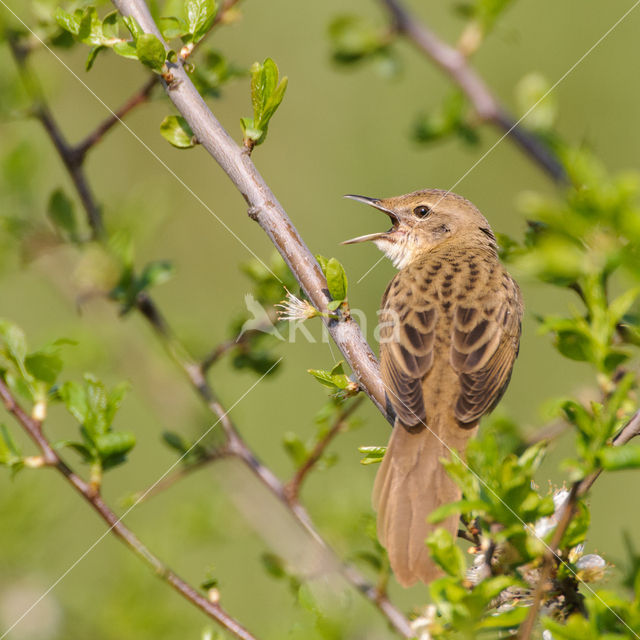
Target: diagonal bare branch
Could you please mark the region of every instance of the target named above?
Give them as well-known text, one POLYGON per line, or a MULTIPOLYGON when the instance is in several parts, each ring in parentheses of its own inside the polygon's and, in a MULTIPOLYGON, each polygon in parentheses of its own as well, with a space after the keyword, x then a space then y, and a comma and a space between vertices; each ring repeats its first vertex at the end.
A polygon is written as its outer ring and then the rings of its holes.
POLYGON ((554 180, 558 182, 566 182, 567 178, 564 168, 544 142, 537 136, 524 128, 518 122, 497 99, 480 75, 471 67, 467 58, 457 49, 444 42, 430 29, 411 14, 400 0, 380 0, 388 11, 398 32, 405 36, 452 80, 464 93, 470 101, 480 119, 490 123, 507 134, 530 158, 554 180))

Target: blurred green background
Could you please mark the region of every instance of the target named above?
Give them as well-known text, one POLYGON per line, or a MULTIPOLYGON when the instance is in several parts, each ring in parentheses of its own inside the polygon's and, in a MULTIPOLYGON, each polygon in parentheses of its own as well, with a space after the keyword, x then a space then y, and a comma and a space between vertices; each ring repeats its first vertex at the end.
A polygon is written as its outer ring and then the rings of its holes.
MULTIPOLYGON (((394 270, 385 260, 359 281, 380 256, 373 246, 340 247, 341 240, 384 228, 386 222, 364 207, 342 199, 344 192, 384 197, 428 187, 450 188, 500 136, 483 127, 480 146, 470 148, 455 142, 420 147, 409 136, 416 113, 438 106, 450 83, 408 44, 400 45, 401 74, 387 80, 371 65, 344 71, 331 62, 326 26, 346 6, 337 0, 315 3, 244 1, 240 22, 216 31, 210 43, 241 67, 270 55, 289 78, 288 94, 270 126, 268 141, 254 152, 255 162, 313 252, 339 258, 350 277, 350 304, 366 313, 370 341, 380 297, 394 270)), ((247 216, 243 199, 203 149, 177 151, 158 135, 159 122, 172 110, 160 91, 153 102, 136 110, 126 122, 139 139, 120 126, 89 156, 88 172, 109 228, 130 228, 135 239, 137 264, 167 258, 177 266, 176 276, 153 293, 181 338, 198 355, 228 337, 228 323, 241 311, 250 283, 237 267, 252 256, 184 187, 191 189, 265 262, 273 252, 267 236, 247 216), (157 157, 181 178, 172 177, 157 157)), ((0 473, 0 634, 65 572, 73 567, 8 637, 14 639, 200 638, 211 626, 203 616, 162 584, 113 537, 101 538, 105 526, 54 472, 22 472, 13 480, 0 473)), ((127 378, 133 387, 115 423, 135 433, 138 440, 129 463, 106 475, 105 496, 112 505, 157 480, 176 459, 159 438, 166 429, 194 437, 213 423, 178 370, 169 361, 140 317, 118 318, 116 306, 98 298, 76 305, 86 267, 72 248, 54 249, 27 261, 7 234, 2 234, 1 315, 24 327, 33 347, 63 336, 79 342, 66 351, 65 380, 89 371, 112 383, 127 378)), ((264 572, 259 556, 270 548, 259 533, 267 530, 293 548, 297 527, 285 520, 285 532, 271 531, 278 512, 246 471, 227 461, 201 471, 132 511, 125 522, 177 572, 198 585, 210 573, 219 579, 222 604, 261 638, 316 638, 315 617, 295 604, 285 582, 276 582, 264 572)), ((639 88, 631 62, 637 55, 640 13, 634 11, 557 86, 558 130, 570 143, 587 143, 612 172, 637 166, 640 137, 639 88)), ((525 74, 537 70, 552 83, 561 78, 629 7, 631 2, 520 1, 509 10, 473 62, 503 102, 517 112, 513 89, 525 74)), ((231 412, 243 435, 268 466, 285 479, 293 470, 281 444, 284 432, 313 433, 313 415, 326 401, 324 390, 304 370, 330 367, 340 356, 333 344, 299 342, 277 346, 284 360, 277 374, 258 384, 231 412)), ((370 495, 375 469, 358 465, 358 444, 384 444, 390 429, 379 414, 366 404, 361 428, 340 437, 332 447, 340 461, 327 471, 313 473, 302 496, 320 530, 343 558, 369 546, 361 518, 371 512, 370 495)), ((527 308, 521 352, 508 393, 499 408, 531 432, 544 423, 540 409, 549 398, 574 393, 594 383, 587 366, 563 359, 536 330, 535 313, 563 312, 571 302, 568 293, 517 275, 527 308)), ((64 131, 71 141, 80 139, 108 114, 90 91, 114 109, 145 80, 141 66, 108 54, 99 57, 91 73, 84 72, 84 47, 59 53, 71 72, 44 49, 31 60, 64 131)), ((21 211, 42 222, 50 192, 60 186, 73 193, 67 175, 38 123, 4 109, 0 133, 2 214, 21 211)), ((495 230, 521 239, 526 224, 517 204, 524 191, 552 193, 554 186, 509 140, 502 141, 455 189, 483 210, 495 230)), ((637 476, 618 472, 599 479, 591 497, 593 523, 587 549, 620 559, 622 532, 640 527, 640 514, 629 500, 639 489, 637 476)), ((348 621, 345 638, 384 638, 392 634, 367 602, 336 579, 329 590, 338 615, 348 621)), ((224 87, 222 98, 211 103, 215 114, 236 139, 240 138, 239 117, 250 115, 248 80, 244 77, 224 87)), ((226 360, 214 368, 212 383, 228 408, 257 380, 254 374, 236 372, 226 360)), ((462 25, 450 2, 411 4, 440 35, 454 43, 462 25)), ((69 436, 77 429, 61 408, 53 408, 46 429, 53 440, 69 436)), ((391 597, 405 610, 425 603, 428 594, 422 585, 405 591, 392 584, 391 597)), ((555 464, 571 434, 560 439, 540 475, 540 489, 562 481, 555 464)), ((5 99, 14 91, 15 67, 5 45, 0 48, 5 99)), ((347 9, 383 24, 384 17, 374 1, 354 0, 347 9)), ((16 0, 6 3, 28 24, 32 19, 27 4, 16 0)), ((320 322, 307 323, 319 339, 320 322)))

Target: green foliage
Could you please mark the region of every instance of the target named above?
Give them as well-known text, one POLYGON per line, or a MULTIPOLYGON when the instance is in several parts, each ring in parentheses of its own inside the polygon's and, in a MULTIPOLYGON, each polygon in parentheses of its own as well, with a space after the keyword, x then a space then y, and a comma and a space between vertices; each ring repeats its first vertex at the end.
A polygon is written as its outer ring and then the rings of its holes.
POLYGON ((464 556, 461 550, 457 547, 454 539, 448 531, 442 528, 437 528, 429 537, 426 541, 431 556, 444 572, 453 577, 464 578, 466 571, 466 565, 464 556))
POLYGON ((375 464, 381 462, 383 458, 387 448, 386 446, 360 446, 357 450, 365 456, 359 462, 364 465, 375 464))
POLYGON ((398 74, 399 65, 392 48, 393 36, 388 29, 378 27, 364 17, 356 15, 342 15, 333 19, 329 26, 329 36, 333 61, 342 66, 348 66, 366 61, 373 62, 384 75, 391 76, 398 74))
POLYGON ((339 361, 330 371, 319 369, 309 369, 308 372, 323 385, 335 391, 336 393, 352 391, 356 391, 358 387, 354 384, 344 372, 343 361, 339 361))
POLYGON ((332 300, 327 306, 330 311, 334 311, 347 301, 348 280, 344 268, 338 260, 332 257, 328 259, 321 255, 315 255, 327 280, 328 289, 331 296, 332 300))
POLYGON ((278 67, 271 58, 266 58, 264 63, 255 62, 250 69, 251 77, 251 97, 253 109, 253 118, 241 118, 241 124, 245 145, 251 148, 264 142, 267 134, 269 123, 282 101, 287 87, 288 79, 285 75, 280 81, 278 67))
POLYGON ((195 146, 196 142, 193 132, 185 119, 181 116, 171 115, 164 118, 160 126, 160 134, 173 146, 182 149, 191 148, 195 146))
POLYGON ((74 343, 65 339, 58 340, 35 351, 29 352, 25 334, 20 327, 4 319, 0 319, 0 375, 12 392, 31 403, 41 403, 46 404, 49 391, 55 383, 62 369, 63 363, 59 353, 62 346, 74 343))
POLYGON ((222 87, 229 81, 239 77, 243 77, 248 74, 248 70, 244 68, 238 67, 229 61, 221 52, 210 49, 202 53, 196 64, 191 66, 187 70, 199 93, 204 97, 212 97, 216 98, 220 97, 222 87))
POLYGON ((58 232, 63 238, 75 243, 80 243, 80 236, 73 203, 62 189, 56 189, 51 195, 49 200, 47 212, 50 220, 58 232))
POLYGON ((631 639, 636 637, 635 630, 640 629, 640 580, 636 580, 634 598, 627 600, 609 591, 600 590, 596 592, 590 590, 585 592, 584 599, 585 614, 575 613, 562 622, 548 617, 542 621, 544 626, 551 633, 554 640, 615 640, 625 638, 631 639))
POLYGON ((134 269, 134 248, 129 234, 122 232, 111 236, 108 247, 110 254, 118 261, 120 273, 117 284, 109 293, 110 298, 120 303, 121 307, 121 314, 126 314, 134 308, 139 300, 139 296, 153 287, 167 282, 174 274, 175 270, 173 265, 169 261, 163 260, 153 261, 145 265, 138 274, 134 269))
POLYGON ((0 424, 0 465, 8 467, 12 476, 14 476, 18 471, 24 467, 24 459, 18 446, 5 426, 6 425, 0 424))
POLYGON ((186 0, 185 5, 187 33, 182 36, 184 42, 189 43, 191 42, 196 43, 204 38, 213 24, 216 14, 216 3, 212 0, 186 0))
POLYGON ((635 447, 627 445, 618 451, 610 446, 610 440, 626 421, 627 412, 632 406, 629 402, 629 395, 635 383, 635 374, 629 373, 624 376, 615 389, 603 403, 592 402, 589 410, 576 401, 566 401, 562 407, 565 418, 576 428, 576 448, 579 458, 566 460, 563 465, 570 471, 571 480, 578 480, 598 469, 605 468, 612 470, 619 468, 631 468, 639 466, 637 456, 634 452, 635 447), (629 446, 627 454, 622 452, 629 446))
POLYGON ((180 460, 184 467, 188 467, 192 466, 206 459, 210 454, 206 447, 199 443, 192 442, 176 432, 166 431, 162 433, 163 442, 170 448, 175 451, 180 455, 180 460))
POLYGON ((540 73, 529 73, 520 80, 516 87, 516 99, 522 115, 526 117, 524 121, 529 128, 543 134, 550 132, 556 120, 558 108, 555 96, 551 91, 551 84, 540 73))
POLYGON ((458 4, 456 8, 460 14, 475 21, 479 26, 483 34, 489 32, 513 0, 473 0, 470 2, 463 2, 458 4))
POLYGON ((70 447, 80 454, 85 462, 100 470, 107 470, 125 462, 127 453, 135 446, 135 436, 129 431, 114 430, 111 425, 129 387, 128 383, 121 383, 108 392, 103 383, 90 374, 85 374, 82 384, 68 380, 56 391, 56 398, 61 400, 71 414, 80 424, 81 441, 64 441, 57 443, 57 447, 70 447))
MULTIPOLYGON (((120 28, 125 22, 128 26, 136 21, 130 18, 123 20, 116 11, 109 13, 101 20, 96 10, 95 6, 89 6, 70 13, 59 7, 55 11, 54 17, 60 27, 73 36, 75 40, 91 47, 86 63, 86 69, 90 70, 93 65, 98 54, 104 50, 111 49, 119 55, 130 58, 138 58, 142 52, 144 58, 148 60, 149 51, 148 47, 142 46, 140 52, 135 45, 120 37, 120 28)), ((143 35, 138 25, 133 38, 137 41, 137 35, 143 35)))
POLYGON ((166 52, 162 43, 155 35, 147 33, 141 33, 136 40, 136 54, 140 62, 154 71, 161 72, 164 66, 166 57, 166 52))
POLYGON ((471 144, 477 143, 479 139, 477 132, 470 122, 469 117, 469 107, 467 101, 462 92, 456 90, 445 99, 440 107, 427 114, 420 116, 414 126, 414 138, 420 143, 430 143, 449 138, 454 134, 465 142, 471 144))
POLYGON ((241 269, 248 277, 253 285, 251 293, 245 295, 245 311, 237 316, 230 324, 228 330, 229 342, 234 345, 228 350, 232 357, 233 368, 240 370, 249 369, 260 375, 276 373, 278 358, 273 352, 273 346, 284 339, 281 333, 285 328, 285 323, 277 322, 274 305, 282 300, 284 289, 295 289, 297 284, 287 265, 278 254, 274 253, 268 265, 256 260, 241 265, 241 269))
MULTIPOLYGON (((309 460, 317 446, 327 438, 338 423, 340 432, 350 431, 360 426, 360 422, 358 418, 351 416, 344 418, 343 413, 348 410, 349 404, 341 397, 333 396, 314 417, 314 432, 305 442, 295 432, 286 432, 283 437, 283 445, 286 452, 296 469, 300 468, 303 464, 309 460)), ((337 462, 337 454, 329 453, 325 449, 315 464, 314 469, 319 470, 324 470, 329 468, 337 462)))

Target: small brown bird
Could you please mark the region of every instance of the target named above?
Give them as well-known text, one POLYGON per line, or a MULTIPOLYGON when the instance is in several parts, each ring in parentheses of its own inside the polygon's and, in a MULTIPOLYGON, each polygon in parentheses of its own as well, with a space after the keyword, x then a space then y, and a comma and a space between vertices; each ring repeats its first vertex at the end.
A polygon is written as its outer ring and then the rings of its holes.
POLYGON ((353 195, 345 196, 369 204, 390 216, 393 225, 387 232, 375 233, 348 240, 345 244, 373 241, 399 269, 383 295, 380 319, 380 351, 382 380, 396 419, 388 447, 375 480, 373 503, 377 513, 378 537, 387 550, 396 579, 406 587, 419 580, 428 583, 440 573, 429 556, 425 540, 436 526, 444 526, 455 536, 459 517, 453 515, 440 525, 429 524, 426 517, 440 505, 460 499, 461 493, 438 460, 450 457, 452 449, 463 455, 469 438, 475 433, 480 418, 495 407, 506 389, 519 348, 523 305, 519 288, 499 262, 496 239, 486 219, 471 202, 453 193, 431 189, 383 200, 353 195))

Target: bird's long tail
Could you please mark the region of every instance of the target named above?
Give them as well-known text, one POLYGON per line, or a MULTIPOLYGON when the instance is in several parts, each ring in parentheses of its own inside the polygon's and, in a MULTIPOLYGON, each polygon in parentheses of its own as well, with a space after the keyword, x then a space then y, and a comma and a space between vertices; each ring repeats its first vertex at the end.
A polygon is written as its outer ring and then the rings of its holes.
POLYGON ((377 512, 377 525, 379 541, 387 550, 393 571, 399 583, 407 587, 419 580, 427 583, 442 574, 429 556, 425 540, 437 526, 446 527, 455 537, 459 516, 455 515, 436 525, 427 522, 427 516, 440 505, 458 500, 461 492, 449 477, 439 459, 451 457, 450 448, 463 454, 468 440, 476 431, 475 427, 463 428, 455 422, 435 419, 430 421, 429 428, 411 432, 397 422, 392 432, 388 447, 376 477, 373 495, 373 504, 377 512))

